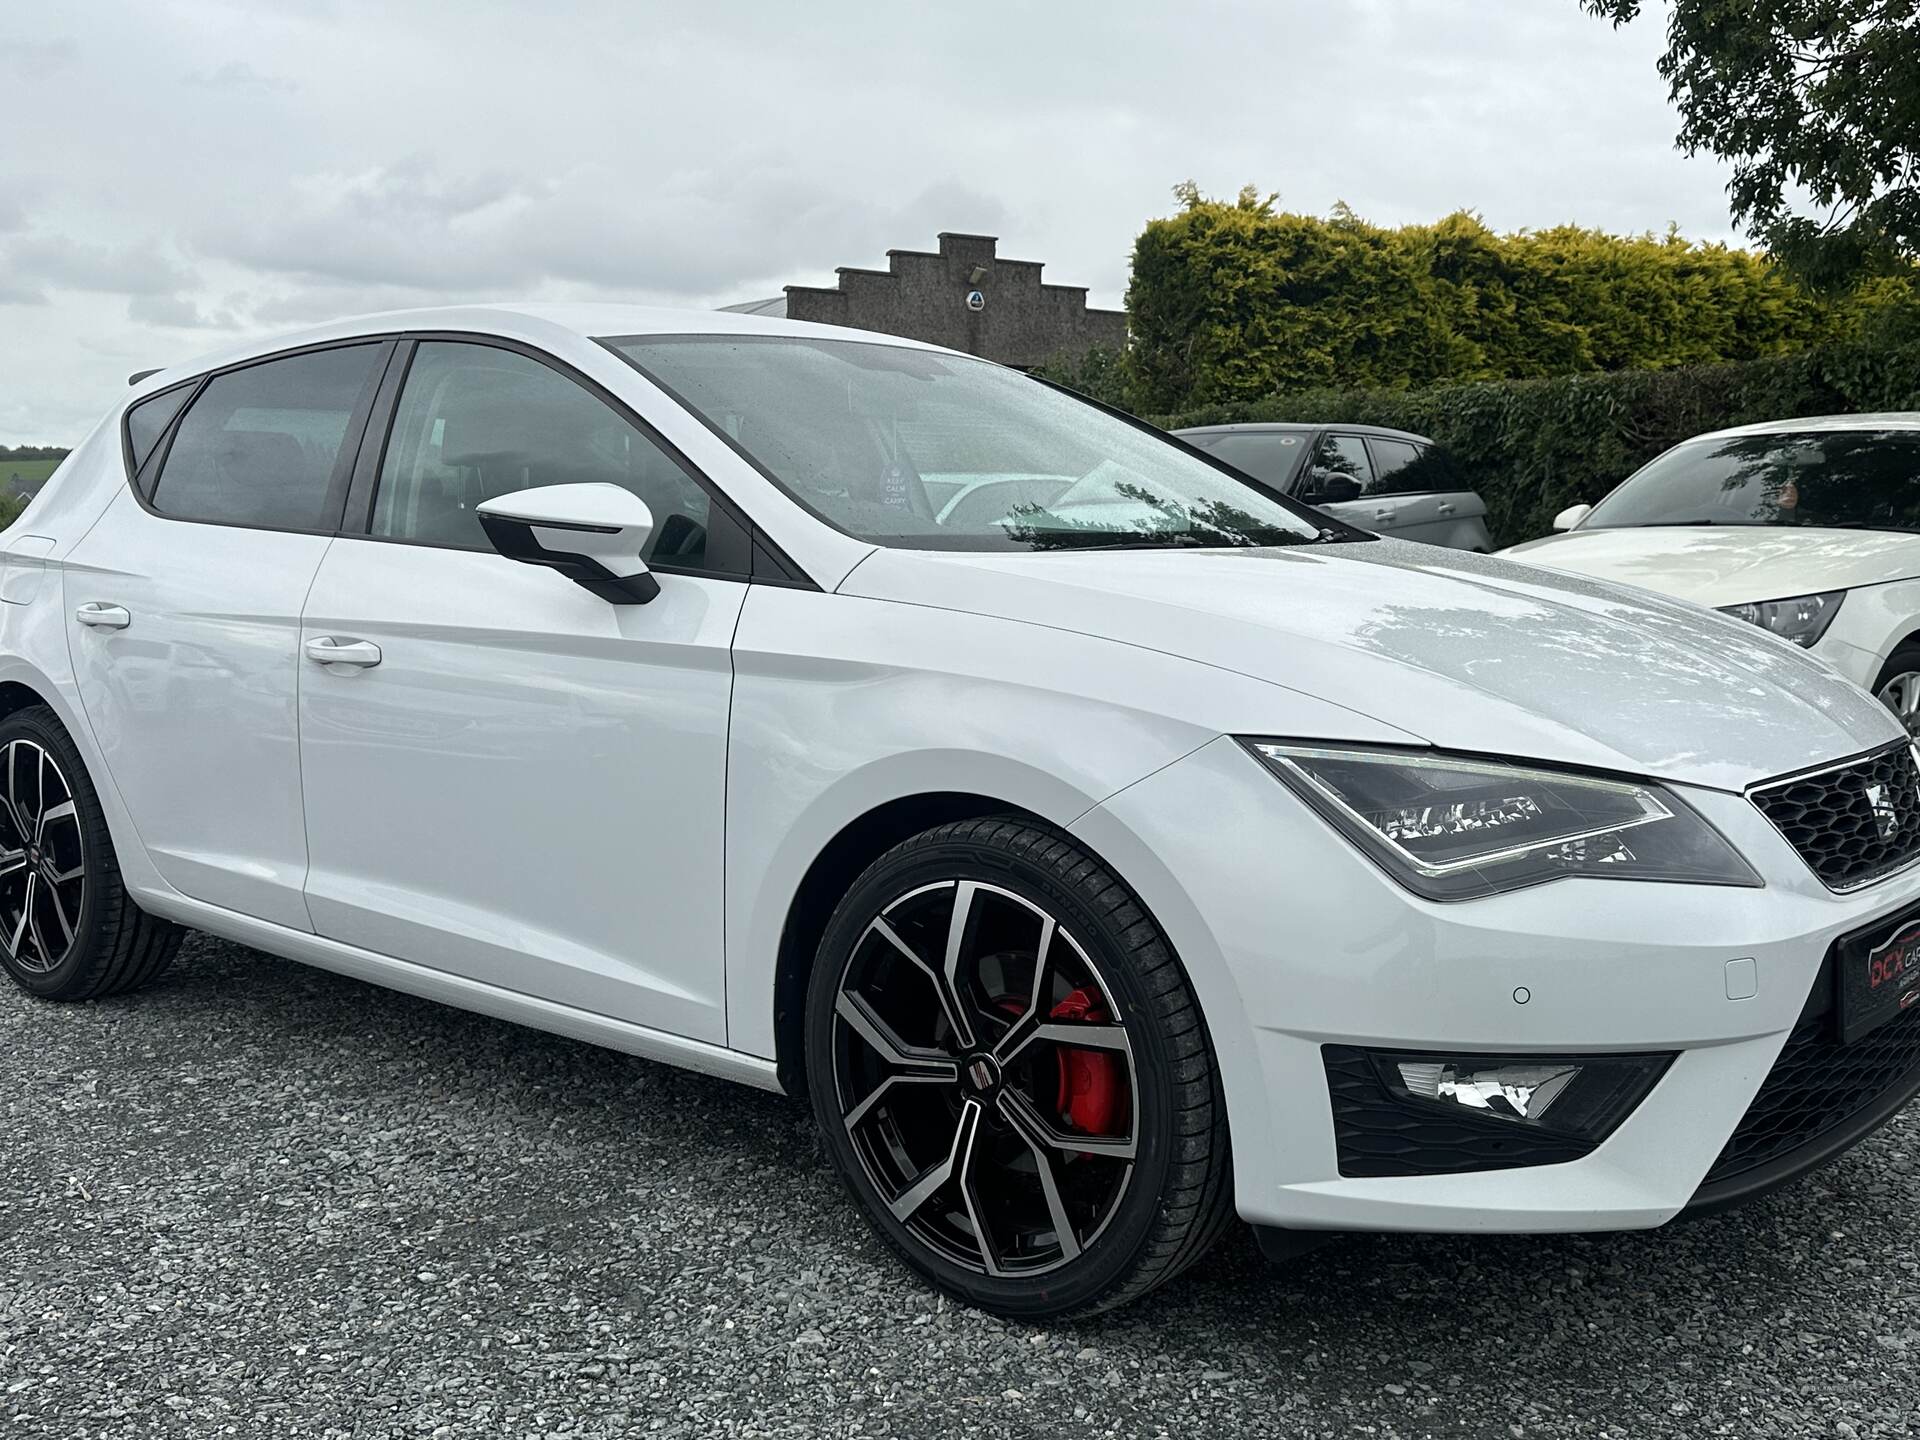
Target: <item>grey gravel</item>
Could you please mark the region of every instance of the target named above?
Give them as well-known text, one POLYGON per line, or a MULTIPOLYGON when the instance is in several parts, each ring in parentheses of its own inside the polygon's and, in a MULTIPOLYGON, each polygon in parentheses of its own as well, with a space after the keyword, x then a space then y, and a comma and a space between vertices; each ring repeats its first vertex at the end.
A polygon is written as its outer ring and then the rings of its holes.
POLYGON ((78 1440, 109 1436, 1062 1436, 1884 1436, 1919 1430, 1920 1264, 1914 1221, 1920 1125, 1910 1112, 1842 1162, 1757 1206, 1644 1235, 1518 1239, 1354 1238, 1272 1271, 1238 1230, 1201 1268, 1117 1317, 1040 1329, 1002 1322, 942 1301, 891 1263, 836 1189, 802 1105, 362 985, 196 936, 172 972, 145 994, 69 1008, 0 991, 0 1435, 78 1440))

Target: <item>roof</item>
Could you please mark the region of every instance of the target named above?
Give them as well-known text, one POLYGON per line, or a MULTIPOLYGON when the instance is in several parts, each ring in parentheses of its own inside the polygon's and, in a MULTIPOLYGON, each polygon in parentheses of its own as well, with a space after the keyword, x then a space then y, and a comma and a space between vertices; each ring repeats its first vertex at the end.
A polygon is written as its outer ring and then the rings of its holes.
POLYGON ((639 335, 778 335, 870 343, 927 350, 942 350, 915 340, 839 326, 790 321, 782 318, 723 311, 695 310, 608 303, 572 303, 482 304, 409 309, 347 317, 299 331, 256 339, 143 375, 135 389, 158 391, 184 377, 300 346, 402 331, 459 331, 502 335, 535 343, 552 343, 560 334, 585 339, 639 335))
POLYGON ((1435 443, 1425 436, 1387 427, 1339 422, 1247 422, 1230 424, 1184 427, 1171 432, 1178 435, 1244 433, 1298 434, 1330 430, 1348 433, 1407 440, 1425 444, 1435 443))
POLYGON ((1876 412, 1795 418, 1763 422, 1704 433, 1682 443, 1760 435, 1900 429, 1920 429, 1920 412, 1905 412, 1876 412))

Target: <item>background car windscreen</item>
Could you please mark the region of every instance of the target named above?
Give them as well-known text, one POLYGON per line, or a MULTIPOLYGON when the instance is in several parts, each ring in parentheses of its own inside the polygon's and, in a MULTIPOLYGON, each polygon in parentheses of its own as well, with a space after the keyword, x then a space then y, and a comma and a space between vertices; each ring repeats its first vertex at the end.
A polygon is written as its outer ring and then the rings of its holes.
POLYGON ((1920 530, 1920 432, 1861 430, 1739 436, 1685 444, 1649 463, 1600 503, 1582 528, 1666 525, 1785 525, 1902 530, 1920 530))
POLYGON ((1266 490, 1238 480, 1166 440, 1002 367, 963 357, 867 342, 778 337, 671 337, 622 338, 606 342, 730 440, 794 498, 844 532, 878 545, 965 550, 1038 550, 1106 545, 1243 546, 1306 543, 1319 539, 1325 527, 1266 490))
POLYGON ((1256 479, 1282 490, 1289 487, 1309 449, 1313 433, 1228 432, 1224 433, 1185 436, 1189 441, 1256 479))

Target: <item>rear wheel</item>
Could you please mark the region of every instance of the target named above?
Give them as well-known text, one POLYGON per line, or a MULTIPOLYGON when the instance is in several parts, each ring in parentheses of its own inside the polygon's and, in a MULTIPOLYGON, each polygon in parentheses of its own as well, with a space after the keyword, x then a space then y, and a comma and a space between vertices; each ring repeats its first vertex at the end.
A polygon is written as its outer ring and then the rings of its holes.
POLYGON ((32 707, 0 720, 0 964, 21 988, 47 999, 85 1000, 137 987, 162 972, 177 949, 182 931, 139 910, 126 894, 98 798, 78 752, 50 708, 32 707))
POLYGON ((944 1289, 1001 1314, 1037 1319, 1109 1308, 1140 1295, 1199 1258, 1232 1213, 1224 1106, 1200 1010, 1166 939, 1112 874, 1060 833, 1015 818, 961 821, 926 832, 887 853, 858 880, 828 925, 808 997, 808 1074, 814 1105, 836 1165, 878 1231, 909 1264, 944 1289))

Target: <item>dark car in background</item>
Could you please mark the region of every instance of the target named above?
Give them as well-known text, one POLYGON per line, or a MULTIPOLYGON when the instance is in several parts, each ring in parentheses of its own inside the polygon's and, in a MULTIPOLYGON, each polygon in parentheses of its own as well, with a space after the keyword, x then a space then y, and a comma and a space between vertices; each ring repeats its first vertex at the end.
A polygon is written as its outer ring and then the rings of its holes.
POLYGON ((1480 552, 1490 550, 1485 504, 1462 477, 1446 451, 1424 436, 1375 426, 1274 423, 1245 423, 1182 429, 1173 433, 1257 480, 1347 522, 1384 535, 1480 552))

